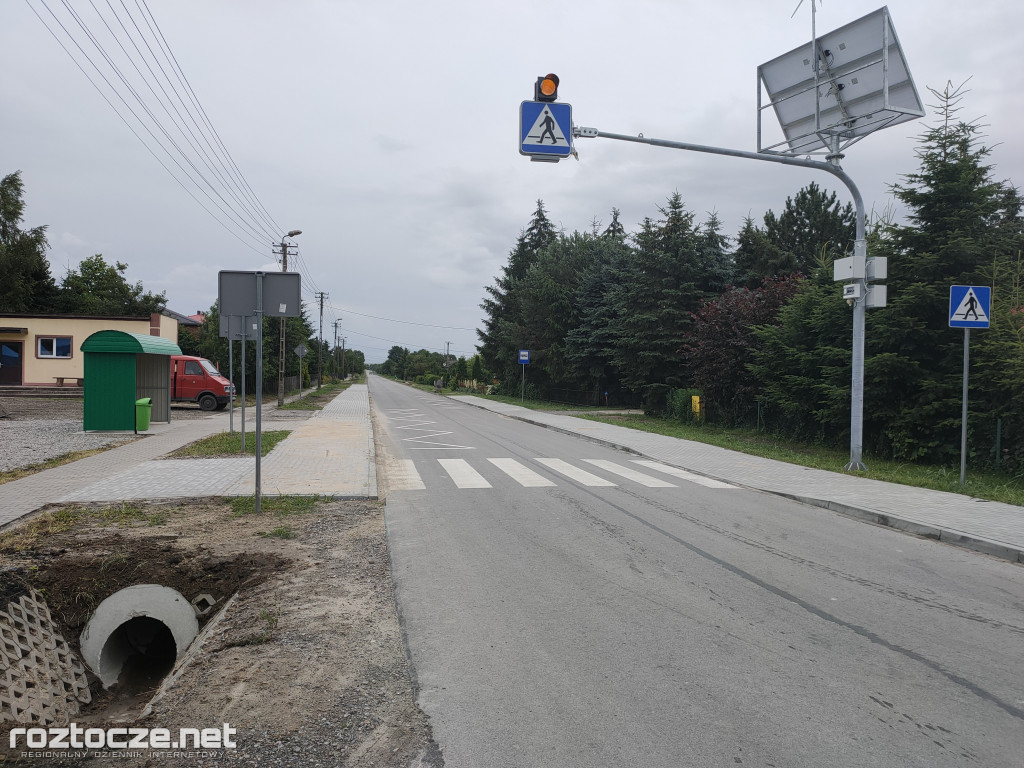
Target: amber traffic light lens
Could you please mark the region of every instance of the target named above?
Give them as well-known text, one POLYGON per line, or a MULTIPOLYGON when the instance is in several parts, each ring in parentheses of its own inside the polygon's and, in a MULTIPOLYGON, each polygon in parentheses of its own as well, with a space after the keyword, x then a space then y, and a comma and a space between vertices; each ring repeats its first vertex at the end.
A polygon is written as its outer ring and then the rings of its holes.
POLYGON ((544 101, 551 102, 557 100, 557 90, 559 82, 558 76, 552 73, 542 77, 538 77, 535 86, 535 99, 539 101, 544 101))

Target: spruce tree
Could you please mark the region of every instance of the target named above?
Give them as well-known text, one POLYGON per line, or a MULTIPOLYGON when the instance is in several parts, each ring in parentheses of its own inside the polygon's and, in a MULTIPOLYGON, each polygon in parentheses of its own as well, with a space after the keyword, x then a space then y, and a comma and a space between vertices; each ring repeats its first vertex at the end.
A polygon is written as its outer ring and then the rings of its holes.
POLYGON ((765 233, 770 242, 785 255, 782 270, 787 273, 798 272, 808 277, 814 270, 823 253, 831 258, 842 257, 852 246, 856 233, 854 208, 850 202, 840 206, 835 192, 826 192, 814 182, 798 191, 795 198, 788 197, 782 214, 777 217, 769 210, 764 217, 765 233))
POLYGON ((758 286, 765 278, 790 273, 786 268, 791 265, 784 263, 785 257, 779 248, 772 243, 765 232, 754 223, 752 218, 747 216, 736 239, 736 249, 733 254, 734 280, 736 284, 750 288, 758 286))
POLYGON ((613 362, 619 371, 624 384, 644 393, 648 410, 662 411, 668 390, 684 384, 683 355, 684 338, 691 321, 691 314, 707 296, 698 286, 700 237, 693 224, 693 214, 685 209, 681 195, 676 191, 660 211, 664 218, 658 223, 646 218, 636 238, 634 258, 622 266, 612 298, 615 311, 613 338, 613 362))
POLYGON ((547 215, 542 200, 537 200, 537 207, 527 228, 519 235, 516 245, 510 253, 508 261, 494 285, 485 287, 487 294, 480 306, 485 312, 484 327, 476 332, 480 340, 479 351, 486 367, 504 382, 510 382, 516 372, 518 356, 517 349, 524 348, 521 291, 521 283, 541 251, 556 239, 557 234, 547 215))
MULTIPOLYGON (((887 308, 869 312, 865 415, 872 420, 865 433, 880 435, 880 447, 895 456, 945 462, 958 461, 962 378, 963 332, 948 328, 949 286, 983 284, 994 257, 1015 251, 1012 232, 1020 230, 1020 203, 1014 190, 1004 182, 994 182, 987 159, 991 150, 980 143, 980 126, 957 118, 965 91, 948 84, 942 92, 933 89, 940 121, 921 136, 919 170, 906 176, 904 183, 893 185, 893 194, 908 208, 908 224, 887 227, 877 255, 889 256, 889 300, 887 308)), ((991 401, 1004 399, 997 389, 986 394, 991 401)))
POLYGON ((0 313, 55 313, 56 289, 45 254, 48 247, 45 225, 26 230, 21 229, 24 210, 24 189, 19 170, 0 179, 0 313))
POLYGON ((576 287, 576 301, 579 317, 576 327, 569 332, 566 340, 567 360, 575 377, 582 387, 615 393, 619 388, 619 374, 613 360, 617 317, 615 299, 622 291, 628 263, 635 258, 633 250, 626 241, 624 230, 618 235, 609 227, 592 250, 592 258, 586 265, 576 287))

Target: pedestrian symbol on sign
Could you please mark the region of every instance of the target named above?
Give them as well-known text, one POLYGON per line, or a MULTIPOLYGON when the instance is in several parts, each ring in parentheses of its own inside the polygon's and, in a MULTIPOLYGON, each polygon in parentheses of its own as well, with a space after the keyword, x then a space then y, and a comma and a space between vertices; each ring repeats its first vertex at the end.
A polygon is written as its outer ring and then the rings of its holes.
POLYGON ((544 145, 548 136, 552 145, 567 145, 568 141, 552 114, 549 107, 544 107, 538 115, 532 127, 522 141, 524 145, 544 145))
POLYGON ((990 324, 989 312, 990 308, 991 288, 986 286, 951 286, 949 323, 950 327, 979 328, 988 328, 990 324))

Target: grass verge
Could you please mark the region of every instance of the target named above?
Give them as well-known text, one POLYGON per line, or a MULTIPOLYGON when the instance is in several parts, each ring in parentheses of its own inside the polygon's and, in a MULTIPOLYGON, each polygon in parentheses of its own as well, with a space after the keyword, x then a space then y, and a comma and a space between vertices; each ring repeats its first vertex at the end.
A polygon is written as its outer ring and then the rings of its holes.
MULTIPOLYGON (((168 458, 204 458, 220 456, 236 456, 242 454, 241 447, 241 432, 225 432, 210 436, 189 444, 169 454, 168 458)), ((265 456, 280 442, 290 434, 290 430, 275 430, 261 432, 261 456, 265 456)), ((245 449, 244 454, 255 455, 255 432, 247 431, 245 437, 245 449)))
POLYGON ((297 535, 294 529, 290 526, 285 525, 283 526, 279 526, 269 531, 259 531, 255 535, 265 538, 295 539, 297 535))
POLYGON ((300 398, 280 406, 278 410, 320 410, 336 396, 341 392, 345 390, 354 382, 335 382, 327 384, 318 389, 311 389, 300 398))
MULTIPOLYGON (((270 514, 276 517, 284 517, 301 514, 306 514, 314 511, 321 497, 315 496, 261 496, 261 512, 270 514)), ((236 517, 255 513, 255 496, 231 498, 229 503, 232 511, 232 515, 236 517)))
MULTIPOLYGON (((842 472, 849 459, 849 452, 786 440, 770 434, 740 429, 729 429, 706 425, 686 424, 640 415, 609 416, 581 414, 580 416, 592 420, 717 446, 735 451, 803 466, 838 472, 842 472)), ((967 495, 977 498, 1024 506, 1024 477, 1007 473, 967 468, 965 486, 960 486, 960 468, 922 465, 865 455, 864 460, 868 467, 867 471, 854 474, 877 480, 967 495)))
POLYGON ((469 394, 489 401, 498 402, 519 406, 532 410, 545 411, 579 411, 581 415, 589 411, 628 410, 603 407, 561 403, 549 401, 521 400, 518 397, 494 394, 488 395, 472 392, 446 392, 446 394, 469 394))
POLYGON ((21 552, 35 548, 46 537, 68 531, 79 523, 90 521, 105 525, 116 525, 120 527, 133 527, 137 525, 156 526, 165 524, 167 518, 165 513, 148 514, 144 505, 130 502, 122 502, 118 504, 99 508, 85 508, 74 505, 53 510, 34 517, 23 523, 0 533, 0 553, 21 552))

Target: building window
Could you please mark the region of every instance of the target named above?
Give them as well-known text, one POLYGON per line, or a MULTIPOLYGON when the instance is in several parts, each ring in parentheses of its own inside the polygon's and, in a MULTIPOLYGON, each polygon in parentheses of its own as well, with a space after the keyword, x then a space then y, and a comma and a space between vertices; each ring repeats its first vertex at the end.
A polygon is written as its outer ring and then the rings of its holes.
POLYGON ((37 337, 37 356, 41 358, 72 358, 72 337, 37 337))

